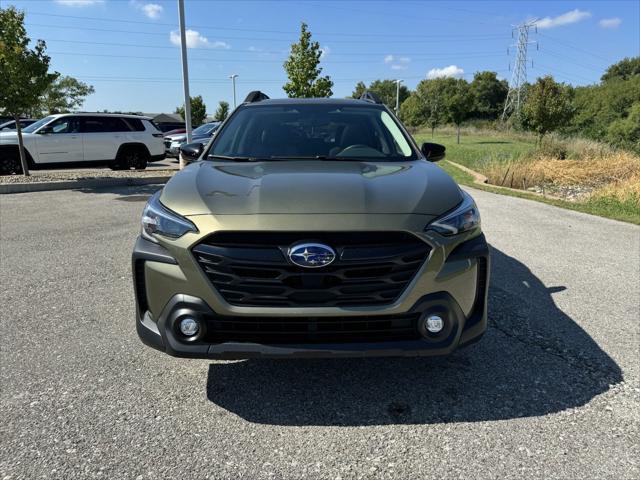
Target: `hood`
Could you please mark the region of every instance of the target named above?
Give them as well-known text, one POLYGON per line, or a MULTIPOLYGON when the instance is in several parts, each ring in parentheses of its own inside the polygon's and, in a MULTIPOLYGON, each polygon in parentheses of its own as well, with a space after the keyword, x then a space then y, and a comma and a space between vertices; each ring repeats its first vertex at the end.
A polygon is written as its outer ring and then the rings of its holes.
POLYGON ((242 163, 201 161, 192 164, 174 176, 164 188, 161 200, 167 207, 182 215, 217 214, 221 215, 272 214, 412 214, 439 215, 455 207, 463 199, 459 188, 446 173, 434 164, 424 161, 401 162, 315 161, 274 161, 242 163))

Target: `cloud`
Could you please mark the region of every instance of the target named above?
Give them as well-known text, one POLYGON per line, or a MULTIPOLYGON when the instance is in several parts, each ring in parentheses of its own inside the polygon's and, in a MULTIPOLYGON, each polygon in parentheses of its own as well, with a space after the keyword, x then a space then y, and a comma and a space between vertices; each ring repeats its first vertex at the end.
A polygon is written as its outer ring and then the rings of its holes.
POLYGON ((622 22, 622 19, 615 17, 613 18, 609 18, 601 19, 599 22, 600 27, 610 29, 614 29, 618 27, 622 22))
POLYGON ((429 70, 426 76, 427 79, 444 78, 448 78, 450 77, 457 78, 461 77, 464 73, 463 69, 455 65, 451 65, 446 67, 440 68, 436 68, 429 70))
POLYGON ((53 0, 58 4, 63 6, 76 7, 81 7, 95 5, 104 3, 104 0, 53 0))
POLYGON ((163 6, 156 3, 145 3, 139 0, 130 0, 130 5, 134 8, 143 12, 144 15, 149 18, 154 20, 159 18, 164 10, 163 6))
MULTIPOLYGON (((187 29, 185 33, 187 48, 202 48, 225 49, 229 49, 230 45, 222 41, 214 41, 212 42, 197 31, 189 29, 187 29)), ((170 31, 170 41, 175 45, 181 46, 180 32, 176 31, 170 31)))
POLYGON ((396 57, 390 54, 384 57, 384 61, 386 64, 390 64, 390 68, 393 70, 406 70, 411 60, 409 57, 396 57))
POLYGON ((536 24, 539 29, 548 29, 579 22, 591 17, 591 13, 587 11, 582 11, 578 9, 573 10, 555 17, 546 17, 537 21, 536 24))
POLYGON ((321 56, 320 54, 320 59, 325 59, 331 52, 331 51, 330 47, 326 46, 320 48, 321 56))

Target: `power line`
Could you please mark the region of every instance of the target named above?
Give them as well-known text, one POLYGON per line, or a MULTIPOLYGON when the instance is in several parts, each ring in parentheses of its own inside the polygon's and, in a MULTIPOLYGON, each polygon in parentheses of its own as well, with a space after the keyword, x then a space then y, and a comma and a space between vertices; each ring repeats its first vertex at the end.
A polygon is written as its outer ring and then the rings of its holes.
POLYGON ((539 34, 544 37, 552 40, 560 44, 576 50, 590 55, 594 57, 609 62, 614 61, 610 59, 590 51, 577 46, 569 42, 562 40, 556 38, 544 33, 539 34))
MULTIPOLYGON (((96 21, 133 24, 155 26, 166 26, 177 28, 176 23, 151 22, 132 20, 73 15, 53 14, 37 12, 28 12, 28 15, 76 19, 81 20, 89 20, 96 21)), ((224 27, 213 27, 205 25, 189 25, 189 28, 198 29, 204 31, 228 31, 269 33, 287 35, 299 35, 300 31, 293 31, 273 30, 254 28, 224 27)), ((457 38, 466 37, 470 38, 479 37, 493 37, 498 38, 505 36, 501 34, 471 34, 467 35, 453 34, 445 35, 435 34, 431 35, 417 34, 397 34, 393 33, 394 38, 420 39, 425 38, 457 38)), ((338 37, 372 37, 379 38, 381 33, 357 33, 329 32, 315 31, 313 35, 322 35, 338 37)), ((129 33, 139 33, 137 32, 129 31, 129 33)), ((286 39, 273 39, 283 41, 286 39)))

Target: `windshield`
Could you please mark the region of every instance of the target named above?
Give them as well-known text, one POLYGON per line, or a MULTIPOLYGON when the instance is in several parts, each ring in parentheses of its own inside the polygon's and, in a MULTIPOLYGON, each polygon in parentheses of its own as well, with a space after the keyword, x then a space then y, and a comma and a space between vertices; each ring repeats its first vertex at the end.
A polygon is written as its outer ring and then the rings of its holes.
POLYGON ((50 116, 43 118, 32 124, 24 128, 22 131, 26 133, 32 133, 39 128, 55 118, 54 116, 50 116))
POLYGON ((401 161, 417 158, 407 139, 394 118, 382 107, 372 105, 354 106, 323 104, 300 104, 296 105, 269 105, 245 107, 236 112, 218 134, 208 154, 209 159, 221 158, 240 160, 315 159, 401 161))
POLYGON ((212 123, 208 123, 210 124, 204 124, 197 128, 192 131, 192 135, 197 136, 201 136, 208 135, 216 128, 218 124, 212 123))

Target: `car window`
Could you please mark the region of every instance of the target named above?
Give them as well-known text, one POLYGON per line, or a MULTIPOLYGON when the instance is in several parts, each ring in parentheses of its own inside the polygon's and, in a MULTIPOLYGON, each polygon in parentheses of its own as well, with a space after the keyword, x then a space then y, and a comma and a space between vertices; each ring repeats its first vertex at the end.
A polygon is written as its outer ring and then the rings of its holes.
POLYGON ((258 105, 243 107, 232 116, 216 137, 208 155, 212 156, 269 158, 284 157, 307 158, 362 159, 388 161, 414 159, 418 157, 411 147, 410 142, 396 121, 383 107, 374 105, 357 106, 328 104, 258 105))
POLYGON ((80 121, 78 117, 62 117, 47 126, 51 129, 51 133, 55 134, 78 133, 80 129, 79 128, 80 121))
POLYGON ((83 133, 98 133, 121 132, 131 131, 130 127, 120 118, 116 117, 83 117, 83 133))
POLYGON ((28 126, 23 129, 23 132, 28 133, 32 133, 39 128, 44 125, 50 122, 54 117, 53 116, 49 116, 43 118, 28 126))
POLYGON ((128 118, 124 118, 123 121, 129 126, 131 130, 136 131, 145 131, 145 128, 143 124, 142 120, 138 119, 128 118))

